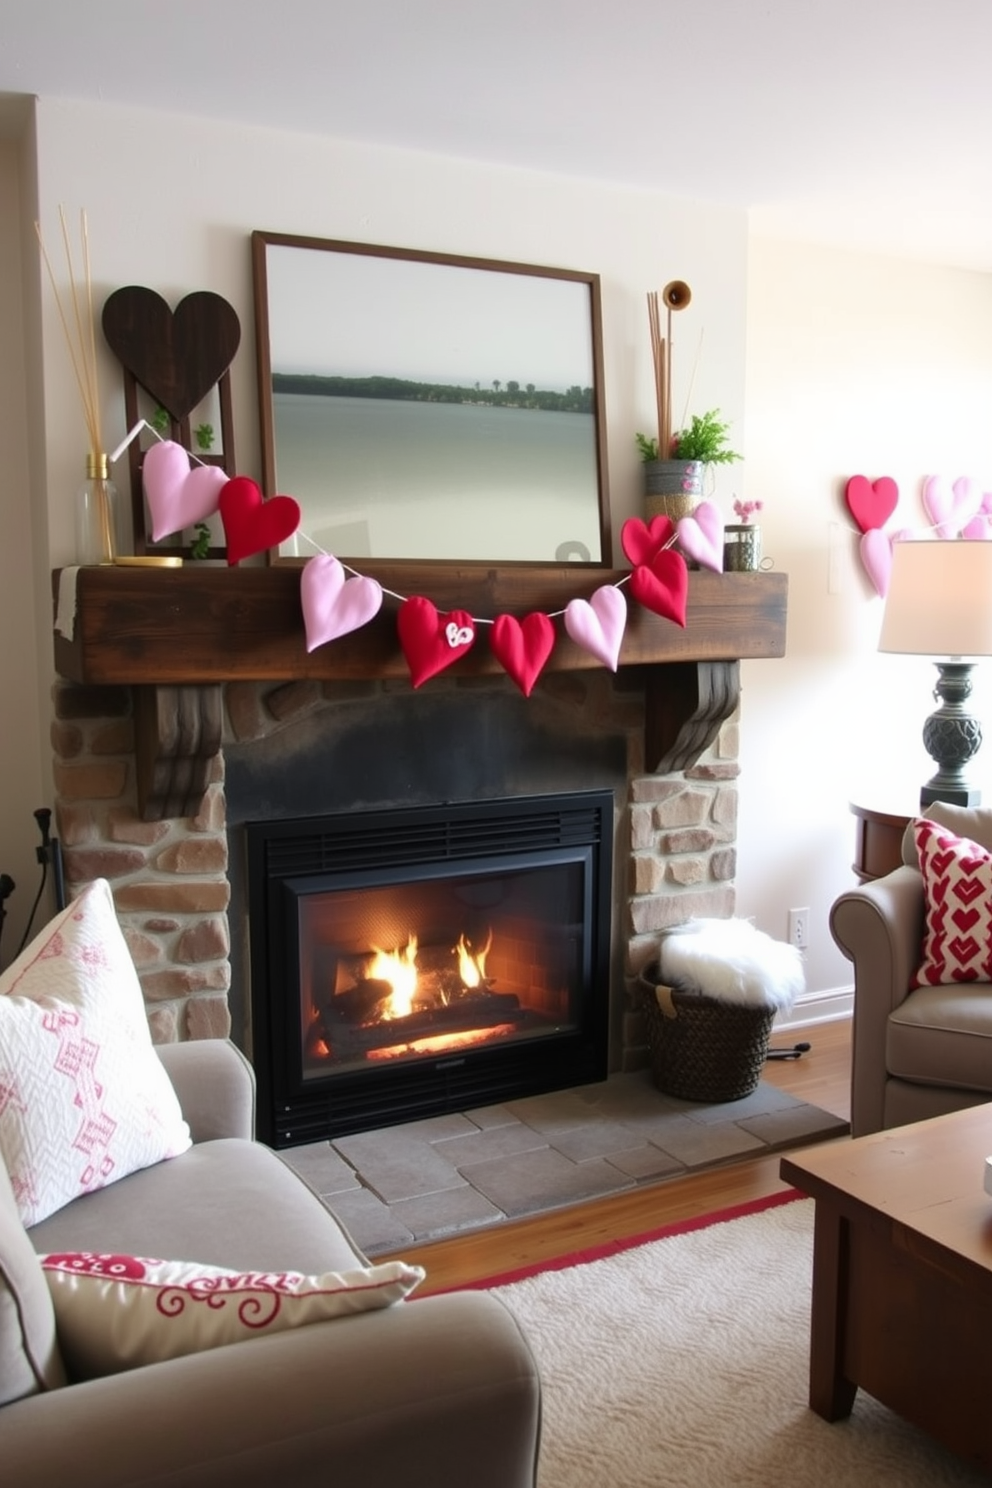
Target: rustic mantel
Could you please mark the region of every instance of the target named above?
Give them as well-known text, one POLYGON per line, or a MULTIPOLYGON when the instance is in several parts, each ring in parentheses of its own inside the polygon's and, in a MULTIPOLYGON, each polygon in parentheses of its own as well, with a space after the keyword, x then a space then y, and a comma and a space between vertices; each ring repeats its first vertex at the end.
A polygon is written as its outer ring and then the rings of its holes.
MULTIPOLYGON (((363 628, 307 653, 296 564, 238 568, 189 564, 180 569, 102 566, 77 570, 73 639, 54 633, 55 667, 61 678, 83 684, 134 688, 140 811, 148 819, 187 815, 196 809, 221 742, 221 684, 228 681, 402 679, 409 675, 396 627, 397 595, 425 594, 442 610, 460 608, 483 620, 507 612, 522 617, 535 610, 558 616, 570 599, 590 596, 601 585, 622 582, 625 572, 578 566, 388 563, 367 562, 361 570, 381 583, 387 595, 380 613, 363 628)), ((644 669, 646 695, 646 759, 657 772, 684 769, 697 758, 738 703, 740 658, 775 658, 784 655, 788 582, 785 574, 691 572, 685 629, 631 602, 619 665, 644 669)), ((546 671, 581 671, 603 665, 569 639, 561 625, 546 671)), ((473 677, 503 673, 482 635, 457 665, 458 675, 473 677)), ((58 601, 59 573, 53 574, 53 600, 58 601)))

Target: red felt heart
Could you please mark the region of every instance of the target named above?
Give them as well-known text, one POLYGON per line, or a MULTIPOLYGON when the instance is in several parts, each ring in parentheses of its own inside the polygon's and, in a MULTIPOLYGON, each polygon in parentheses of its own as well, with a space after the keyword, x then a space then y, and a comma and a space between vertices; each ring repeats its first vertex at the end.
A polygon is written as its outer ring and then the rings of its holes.
POLYGON ((421 596, 412 596, 401 605, 397 620, 399 639, 409 667, 413 686, 417 687, 449 666, 470 649, 475 639, 475 626, 472 617, 461 609, 441 614, 430 600, 421 596))
POLYGON ((499 615, 493 623, 491 638, 491 647, 498 660, 525 695, 529 696, 538 677, 553 649, 555 637, 554 627, 549 617, 539 611, 527 615, 522 622, 510 615, 499 615))
POLYGON ((666 549, 657 554, 650 566, 640 565, 633 570, 630 582, 631 595, 646 608, 685 627, 688 592, 688 570, 684 558, 674 550, 666 549))
POLYGON ((649 525, 639 518, 630 518, 623 525, 621 532, 621 542, 624 553, 632 565, 650 564, 652 559, 674 535, 675 527, 670 517, 659 514, 652 518, 649 525))
POLYGON ((884 476, 871 483, 864 475, 855 475, 848 480, 845 494, 848 507, 861 532, 882 528, 895 511, 898 501, 898 486, 894 479, 884 476))
POLYGON ((176 419, 181 419, 193 411, 228 369, 239 347, 241 330, 238 316, 230 303, 211 291, 196 291, 181 300, 174 311, 156 291, 142 286, 126 286, 114 291, 103 305, 102 322, 105 338, 120 362, 149 393, 176 419))
POLYGON ((297 530, 301 517, 299 503, 291 496, 277 495, 265 501, 257 484, 248 477, 238 476, 228 481, 220 491, 219 509, 226 537, 228 566, 233 566, 245 558, 278 546, 297 530))

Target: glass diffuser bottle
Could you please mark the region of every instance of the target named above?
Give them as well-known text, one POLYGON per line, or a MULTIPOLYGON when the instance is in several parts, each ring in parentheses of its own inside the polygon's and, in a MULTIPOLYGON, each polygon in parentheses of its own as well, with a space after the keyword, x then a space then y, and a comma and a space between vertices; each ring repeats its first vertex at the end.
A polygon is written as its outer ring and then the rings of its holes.
POLYGON ((119 553, 119 500, 116 488, 108 476, 108 458, 106 454, 89 452, 86 459, 86 479, 77 492, 75 509, 77 562, 81 565, 112 564, 119 553))

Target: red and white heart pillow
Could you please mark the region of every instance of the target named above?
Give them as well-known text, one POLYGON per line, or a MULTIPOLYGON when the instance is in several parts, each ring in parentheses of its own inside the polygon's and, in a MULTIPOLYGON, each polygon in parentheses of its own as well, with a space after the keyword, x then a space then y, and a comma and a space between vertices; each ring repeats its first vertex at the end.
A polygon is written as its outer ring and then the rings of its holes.
POLYGON ((925 891, 925 918, 921 962, 915 977, 915 986, 942 985, 960 982, 992 981, 992 854, 971 839, 960 837, 928 818, 916 820, 913 829, 925 891))

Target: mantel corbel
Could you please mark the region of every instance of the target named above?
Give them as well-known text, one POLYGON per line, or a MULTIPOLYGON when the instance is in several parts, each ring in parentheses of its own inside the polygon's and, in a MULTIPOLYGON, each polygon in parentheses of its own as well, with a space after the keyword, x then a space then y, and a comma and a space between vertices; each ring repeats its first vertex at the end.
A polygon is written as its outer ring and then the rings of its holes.
POLYGON ((142 820, 153 821, 197 815, 214 772, 222 737, 222 684, 139 686, 132 689, 134 715, 138 810, 142 820))

